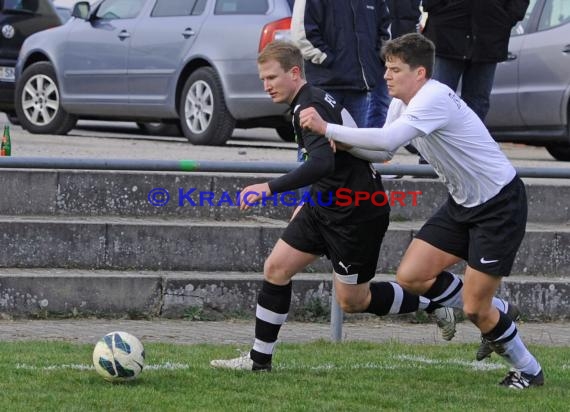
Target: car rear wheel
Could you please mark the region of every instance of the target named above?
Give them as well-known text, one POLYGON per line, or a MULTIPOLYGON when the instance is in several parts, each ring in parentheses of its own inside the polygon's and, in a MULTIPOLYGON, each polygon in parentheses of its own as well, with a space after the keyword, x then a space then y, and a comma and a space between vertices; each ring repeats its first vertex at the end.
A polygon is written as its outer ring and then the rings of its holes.
POLYGON ((22 127, 32 133, 47 134, 67 134, 75 125, 78 118, 69 114, 62 108, 58 83, 52 64, 47 62, 39 62, 31 65, 25 70, 17 84, 15 102, 15 108, 22 127))
POLYGON ((190 143, 197 145, 207 145, 216 146, 225 144, 232 134, 235 126, 235 120, 228 111, 225 102, 221 83, 215 71, 209 67, 202 67, 192 73, 185 83, 181 97, 179 111, 181 130, 190 143))
POLYGON ((179 125, 170 123, 158 122, 149 122, 145 123, 141 122, 138 122, 137 125, 145 134, 159 136, 182 136, 182 132, 179 125))
POLYGON ((557 160, 564 161, 570 161, 570 144, 565 145, 561 143, 561 144, 554 145, 550 145, 546 146, 547 151, 557 160))

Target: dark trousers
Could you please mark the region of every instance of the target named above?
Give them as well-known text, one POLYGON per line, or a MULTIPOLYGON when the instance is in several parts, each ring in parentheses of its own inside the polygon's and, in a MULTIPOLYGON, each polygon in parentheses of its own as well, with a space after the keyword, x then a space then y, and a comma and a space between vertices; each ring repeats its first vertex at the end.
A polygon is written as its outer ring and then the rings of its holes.
POLYGON ((483 122, 488 112, 490 103, 489 102, 490 95, 494 80, 497 63, 476 63, 469 60, 458 60, 436 57, 433 78, 445 84, 453 90, 457 91, 460 79, 461 85, 460 96, 465 102, 476 114, 483 122))

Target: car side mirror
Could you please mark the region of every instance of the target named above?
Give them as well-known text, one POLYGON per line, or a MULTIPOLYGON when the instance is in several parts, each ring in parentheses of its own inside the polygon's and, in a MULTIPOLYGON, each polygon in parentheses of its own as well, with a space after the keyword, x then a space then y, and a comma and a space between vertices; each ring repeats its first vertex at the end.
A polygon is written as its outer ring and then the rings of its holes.
POLYGON ((85 20, 88 18, 90 10, 90 6, 89 2, 85 1, 78 1, 74 6, 72 12, 72 16, 78 18, 85 20))

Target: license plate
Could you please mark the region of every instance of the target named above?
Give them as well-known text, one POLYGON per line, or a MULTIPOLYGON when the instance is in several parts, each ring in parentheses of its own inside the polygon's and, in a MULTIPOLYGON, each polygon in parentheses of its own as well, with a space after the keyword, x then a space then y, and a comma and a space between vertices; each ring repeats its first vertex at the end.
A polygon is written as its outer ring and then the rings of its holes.
POLYGON ((14 82, 15 80, 15 68, 13 67, 7 67, 3 66, 1 67, 0 68, 0 81, 9 82, 14 82))

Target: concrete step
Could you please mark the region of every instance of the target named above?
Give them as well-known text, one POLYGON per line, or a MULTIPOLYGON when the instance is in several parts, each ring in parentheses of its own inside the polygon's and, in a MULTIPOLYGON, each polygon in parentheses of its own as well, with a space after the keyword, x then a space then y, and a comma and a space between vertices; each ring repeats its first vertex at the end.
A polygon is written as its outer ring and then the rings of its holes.
MULTIPOLYGON (((122 217, 17 216, 0 216, 0 267, 61 267, 85 269, 239 271, 261 271, 265 260, 286 225, 284 221, 259 217, 251 217, 247 220, 235 221, 219 221, 183 218, 173 219, 122 217)), ((570 276, 570 224, 545 224, 529 223, 526 235, 513 268, 513 274, 544 277, 570 276)), ((392 222, 383 244, 378 265, 378 272, 394 273, 407 246, 423 222, 419 221, 392 222)), ((308 270, 312 272, 328 272, 331 264, 325 259, 319 259, 308 270)))
MULTIPOLYGON (((236 192, 251 183, 267 180, 275 175, 199 173, 134 172, 118 171, 29 170, 4 169, 0 171, 2 194, 0 198, 0 215, 119 216, 185 217, 224 220, 240 220, 245 217, 235 206, 236 192), (149 192, 159 188, 164 189, 170 196, 169 201, 162 207, 153 206, 149 201, 149 192)), ((425 220, 447 197, 444 186, 436 179, 407 179, 385 180, 385 189, 401 197, 402 202, 392 202, 392 220, 425 220), (416 196, 417 204, 413 204, 413 192, 416 196)), ((548 184, 531 179, 525 179, 529 201, 529 221, 547 223, 568 223, 570 219, 570 185, 567 180, 553 180, 548 184)), ((292 203, 291 197, 285 198, 278 196, 275 202, 269 200, 266 207, 257 207, 248 214, 285 220, 290 217, 293 207, 283 205, 283 201, 292 203)))
MULTIPOLYGON (((252 318, 262 278, 261 273, 241 272, 138 271, 115 271, 60 269, 30 269, 4 268, 0 271, 0 317, 34 317, 38 318, 95 316, 102 317, 140 318, 153 317, 217 320, 237 317, 252 318)), ((549 320, 570 319, 570 313, 567 308, 570 301, 570 279, 512 276, 504 279, 498 295, 518 305, 521 309, 525 320, 549 320)), ((327 273, 302 273, 294 277, 292 306, 290 316, 291 320, 325 320, 330 314, 331 290, 331 275, 327 273)), ((394 275, 378 274, 375 281, 394 281, 394 275)))

